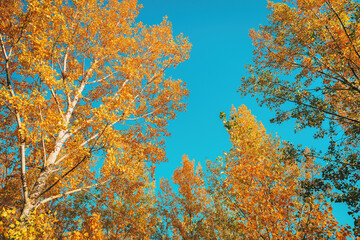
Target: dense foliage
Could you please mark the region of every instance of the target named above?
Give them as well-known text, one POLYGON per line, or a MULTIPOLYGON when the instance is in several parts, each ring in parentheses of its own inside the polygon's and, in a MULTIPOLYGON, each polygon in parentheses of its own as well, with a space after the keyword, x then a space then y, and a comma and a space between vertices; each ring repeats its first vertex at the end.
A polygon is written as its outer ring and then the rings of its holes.
POLYGON ((291 118, 296 119, 297 129, 311 127, 319 129, 315 137, 321 138, 325 137, 330 139, 328 151, 324 154, 318 153, 314 155, 328 162, 322 173, 322 179, 316 182, 312 187, 325 189, 328 182, 337 190, 330 197, 337 202, 343 202, 347 204, 354 219, 355 227, 359 227, 360 196, 359 179, 360 161, 359 157, 360 119, 360 77, 360 43, 359 38, 360 20, 359 16, 360 6, 357 1, 347 0, 292 0, 279 3, 268 3, 271 11, 268 24, 260 27, 258 31, 252 30, 250 34, 255 47, 253 64, 247 65, 249 76, 244 78, 240 90, 243 95, 250 94, 259 96, 259 102, 266 105, 277 112, 273 121, 280 123, 291 118))
POLYGON ((256 46, 254 63, 248 67, 251 76, 243 80, 242 93, 263 94, 262 102, 276 109, 279 123, 291 117, 298 119, 300 128, 307 126, 317 127, 319 138, 327 134, 334 140, 340 130, 344 139, 339 143, 332 141, 326 158, 330 163, 322 172, 322 180, 317 179, 319 169, 312 151, 293 149, 292 145, 268 134, 246 107, 233 108, 229 118, 222 112, 220 116, 229 135, 232 147, 215 161, 208 161, 205 171, 184 155, 181 167, 174 171, 172 182, 163 178, 157 191, 153 175, 156 164, 166 160, 164 137, 169 135, 167 123, 187 107, 183 100, 189 94, 183 82, 166 77, 165 71, 188 59, 191 45, 183 35, 173 37, 171 25, 166 18, 158 25, 148 26, 135 20, 141 7, 136 0, 10 0, 0 2, 0 239, 284 239, 345 239, 354 237, 348 226, 340 226, 333 216, 326 197, 334 193, 325 187, 325 180, 330 180, 337 190, 333 196, 336 200, 348 203, 355 218, 359 209, 357 181, 359 119, 357 97, 359 91, 358 15, 358 3, 343 0, 309 1, 301 0, 271 5, 270 24, 250 33, 256 46), (286 101, 294 104, 290 110, 281 107, 286 101), (297 74, 294 79, 288 78, 292 73, 297 74))
POLYGON ((317 167, 314 163, 312 158, 305 156, 303 163, 298 163, 297 159, 287 157, 285 162, 283 147, 279 139, 267 135, 262 124, 257 122, 246 107, 243 106, 237 109, 234 108, 228 121, 222 114, 233 147, 215 162, 208 162, 208 174, 204 177, 200 165, 195 173, 193 163, 187 157, 183 158, 182 166, 175 171, 173 177, 174 182, 178 186, 178 193, 174 193, 167 181, 160 184, 159 208, 164 222, 167 235, 166 239, 344 239, 351 234, 347 228, 341 228, 331 214, 331 208, 321 193, 305 196, 302 181, 310 179, 317 174, 317 167))
POLYGON ((135 0, 92 0, 88 1, 48 0, 0 1, 0 4, 0 151, 0 205, 4 210, 13 212, 20 223, 19 227, 30 224, 31 213, 48 214, 58 212, 57 225, 65 229, 53 231, 62 237, 62 232, 70 230, 92 232, 93 223, 106 230, 108 236, 122 238, 131 232, 140 238, 152 228, 152 221, 148 216, 151 212, 151 190, 148 173, 151 167, 154 171, 155 163, 165 160, 164 139, 167 134, 167 121, 176 117, 176 111, 184 111, 185 105, 182 101, 188 93, 181 80, 174 80, 165 76, 165 70, 182 62, 188 58, 191 46, 183 36, 173 37, 170 23, 165 18, 159 25, 147 26, 135 20, 140 7, 135 0))

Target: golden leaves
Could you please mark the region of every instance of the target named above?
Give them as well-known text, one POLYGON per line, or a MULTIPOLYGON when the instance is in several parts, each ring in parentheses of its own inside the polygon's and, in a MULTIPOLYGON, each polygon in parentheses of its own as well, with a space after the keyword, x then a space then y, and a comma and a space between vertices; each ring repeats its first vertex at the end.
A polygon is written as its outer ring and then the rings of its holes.
MULTIPOLYGON (((167 224, 165 228, 172 227, 171 232, 172 235, 183 239, 193 239, 201 237, 206 238, 207 236, 205 228, 208 228, 206 217, 210 201, 209 196, 205 187, 202 170, 200 165, 195 169, 194 162, 190 161, 188 157, 185 154, 182 159, 182 166, 175 170, 173 176, 173 181, 178 187, 178 193, 175 193, 167 180, 161 179, 160 182, 160 189, 158 204, 160 215, 164 221, 160 224, 167 224)), ((164 234, 168 234, 165 231, 164 234)))
POLYGON ((281 162, 282 148, 278 139, 267 135, 262 124, 257 122, 244 105, 237 109, 233 108, 231 116, 225 123, 228 129, 233 146, 224 161, 225 165, 226 184, 225 185, 234 199, 230 204, 232 210, 242 213, 238 219, 241 231, 247 238, 256 239, 266 236, 273 238, 282 238, 286 236, 290 239, 298 239, 302 236, 318 236, 324 240, 329 228, 333 237, 341 235, 346 238, 350 233, 346 230, 341 229, 331 215, 331 208, 327 206, 323 207, 324 200, 315 200, 314 198, 302 199, 299 194, 303 191, 300 183, 303 178, 310 180, 316 173, 316 169, 311 158, 306 161, 304 165, 298 165, 295 161, 281 162))
POLYGON ((30 217, 27 223, 27 227, 24 227, 24 223, 20 222, 17 218, 17 212, 15 208, 9 209, 2 208, 0 212, 0 236, 2 236, 11 239, 26 239, 33 240, 41 238, 53 239, 55 236, 55 232, 54 225, 57 223, 56 214, 50 213, 39 213, 39 211, 33 213, 30 217))
MULTIPOLYGON (((166 160, 163 137, 168 135, 167 128, 168 120, 176 117, 176 111, 185 111, 185 105, 182 101, 188 93, 183 82, 166 77, 165 71, 189 58, 191 45, 184 36, 173 36, 170 22, 166 18, 158 25, 149 26, 135 21, 141 7, 136 0, 84 1, 40 0, 0 2, 1 47, 2 85, 0 92, 1 121, 0 131, 8 134, 1 136, 0 157, 12 156, 11 163, 5 171, 12 171, 13 176, 22 175, 21 180, 14 182, 16 189, 25 189, 24 204, 16 204, 17 212, 29 213, 40 206, 65 209, 60 201, 50 207, 45 203, 82 191, 98 191, 90 186, 98 186, 109 205, 120 202, 125 206, 134 209, 126 213, 119 211, 130 219, 127 224, 133 224, 138 216, 145 227, 156 224, 149 217, 153 203, 148 192, 152 189, 148 173, 154 170, 157 163, 166 160), (143 203, 141 213, 134 208, 140 199, 143 203), (31 190, 26 186, 34 186, 31 190)), ((148 236, 150 231, 138 223, 139 231, 132 229, 134 236, 148 236)), ((91 224, 99 224, 105 216, 94 215, 86 220, 91 224)), ((11 202, 10 190, 0 198, 1 203, 11 202)), ((97 205, 94 211, 100 214, 103 202, 96 201, 97 205)), ((125 235, 127 225, 119 222, 125 235)), ((99 225, 95 228, 116 228, 109 225, 105 226, 99 225)), ((62 219, 58 226, 63 226, 69 223, 62 219)))
POLYGON ((295 155, 287 156, 293 159, 284 160, 285 150, 279 139, 268 135, 262 124, 257 122, 251 112, 244 105, 237 109, 233 107, 228 120, 223 112, 220 116, 230 136, 232 148, 216 161, 207 162, 207 174, 203 173, 200 166, 195 172, 195 164, 185 155, 182 160, 182 166, 174 170, 173 181, 178 187, 176 193, 168 181, 160 180, 159 207, 160 215, 163 221, 159 224, 169 231, 164 234, 169 237, 188 239, 244 239, 293 239, 314 238, 319 239, 336 238, 345 239, 352 236, 348 229, 340 227, 332 215, 330 206, 321 195, 303 196, 302 180, 308 181, 318 173, 314 160, 306 150, 305 154, 306 161, 302 164, 297 163, 295 155))
POLYGON ((317 128, 316 138, 323 138, 327 135, 332 139, 342 139, 331 144, 325 157, 329 162, 329 166, 324 166, 323 171, 326 180, 330 180, 335 188, 343 193, 342 197, 337 197, 337 201, 345 201, 352 210, 353 217, 358 219, 359 203, 353 196, 353 192, 359 192, 352 174, 358 171, 355 167, 343 168, 347 158, 357 161, 358 141, 353 141, 359 137, 359 95, 360 91, 359 78, 359 70, 360 62, 358 34, 359 23, 358 18, 358 2, 350 0, 321 0, 317 1, 301 0, 295 1, 291 0, 280 3, 271 3, 271 12, 269 18, 269 24, 260 27, 259 31, 252 31, 250 35, 255 45, 254 62, 248 66, 249 77, 244 77, 240 90, 243 95, 250 94, 255 95, 259 94, 259 102, 276 111, 276 116, 272 121, 280 123, 292 118, 296 119, 296 129, 302 129, 306 127, 317 128), (347 190, 347 186, 350 181, 356 190, 347 190), (338 178, 339 174, 343 177, 343 182, 338 178))

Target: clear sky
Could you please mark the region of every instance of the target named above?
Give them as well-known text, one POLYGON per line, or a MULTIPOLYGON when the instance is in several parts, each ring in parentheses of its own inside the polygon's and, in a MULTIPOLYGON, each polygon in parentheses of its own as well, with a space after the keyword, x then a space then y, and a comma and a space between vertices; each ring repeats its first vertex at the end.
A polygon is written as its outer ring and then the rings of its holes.
MULTIPOLYGON (((295 144, 300 144, 321 147, 325 146, 326 142, 312 140, 312 130, 306 130, 295 135, 293 122, 279 125, 270 123, 269 119, 274 116, 266 107, 260 108, 256 102, 255 98, 247 97, 242 98, 237 91, 241 83, 241 77, 246 75, 245 64, 251 63, 253 47, 248 33, 250 29, 256 28, 261 24, 266 25, 268 12, 266 0, 225 0, 221 1, 209 0, 138 0, 143 7, 140 12, 139 20, 149 25, 160 23, 165 15, 173 25, 174 36, 182 33, 189 38, 193 46, 189 60, 181 64, 174 70, 167 71, 167 75, 184 80, 190 92, 190 96, 186 101, 189 109, 183 113, 179 113, 177 119, 170 122, 169 129, 172 135, 166 141, 166 147, 168 162, 160 164, 156 171, 156 179, 163 177, 170 179, 174 170, 181 165, 181 157, 185 154, 199 162, 205 168, 205 161, 215 159, 230 148, 230 144, 228 136, 219 117, 220 110, 228 115, 232 106, 236 107, 245 104, 269 132, 277 133, 282 139, 290 141, 295 144)), ((346 206, 337 204, 334 207, 334 213, 339 222, 343 224, 352 224, 352 220, 347 214, 346 206)))

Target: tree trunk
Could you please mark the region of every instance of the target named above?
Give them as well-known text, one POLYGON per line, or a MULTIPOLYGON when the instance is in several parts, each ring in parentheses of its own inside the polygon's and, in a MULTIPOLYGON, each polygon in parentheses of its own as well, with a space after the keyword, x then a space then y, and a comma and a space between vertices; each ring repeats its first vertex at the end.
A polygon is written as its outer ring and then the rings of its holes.
POLYGON ((30 193, 28 199, 25 199, 25 203, 22 210, 20 217, 21 222, 22 221, 27 221, 30 215, 40 204, 41 197, 44 192, 46 184, 52 172, 52 166, 47 166, 42 169, 37 179, 33 189, 30 193))

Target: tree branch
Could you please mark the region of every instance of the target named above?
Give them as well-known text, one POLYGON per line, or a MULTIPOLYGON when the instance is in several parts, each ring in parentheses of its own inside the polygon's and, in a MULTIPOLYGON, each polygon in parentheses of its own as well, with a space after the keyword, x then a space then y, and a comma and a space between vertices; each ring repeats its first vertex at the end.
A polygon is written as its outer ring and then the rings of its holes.
POLYGON ((305 106, 316 110, 330 115, 335 116, 339 118, 344 119, 348 121, 353 122, 359 125, 360 125, 360 121, 343 116, 336 113, 332 112, 317 108, 317 107, 301 102, 300 101, 287 99, 279 96, 275 96, 275 97, 280 99, 284 101, 288 101, 296 104, 305 106))
MULTIPOLYGON (((78 166, 90 157, 91 157, 92 153, 93 150, 99 139, 100 138, 98 138, 91 148, 90 147, 89 155, 84 156, 77 164, 70 169, 63 175, 54 183, 45 190, 38 196, 40 196, 51 190, 54 187, 63 179, 69 174, 75 170, 78 166)), ((101 137, 109 125, 106 125, 102 131, 92 136, 93 137, 84 142, 84 145, 89 142, 93 139, 97 138, 95 137, 101 137)), ((55 163, 57 163, 61 162, 59 161, 65 159, 70 153, 64 156, 58 161, 55 163)))
POLYGON ((63 120, 64 122, 65 120, 65 118, 61 109, 61 108, 60 104, 57 98, 57 96, 53 88, 51 87, 49 87, 49 88, 51 92, 51 94, 54 99, 57 106, 57 109, 61 116, 63 120))
POLYGON ((65 120, 66 125, 68 124, 71 118, 75 108, 79 100, 79 98, 83 91, 86 85, 91 73, 98 62, 98 60, 94 60, 93 64, 90 67, 85 74, 85 75, 82 80, 79 88, 76 92, 74 98, 70 103, 69 108, 68 108, 66 113, 65 120))
POLYGON ((2 52, 4 57, 5 61, 8 61, 8 57, 7 52, 5 47, 5 43, 4 43, 2 34, 0 34, 0 40, 2 52))
POLYGON ((342 28, 350 42, 355 52, 359 59, 360 59, 360 55, 351 38, 348 33, 344 24, 337 12, 335 10, 330 2, 331 1, 326 0, 327 5, 328 5, 333 12, 340 23, 342 27, 342 28))
POLYGON ((87 84, 91 84, 100 82, 107 79, 108 78, 121 71, 116 71, 112 73, 107 75, 107 76, 104 77, 100 79, 95 80, 87 83, 87 84))
POLYGON ((50 197, 45 199, 41 201, 37 207, 38 207, 43 204, 50 201, 66 196, 71 194, 85 190, 91 188, 98 186, 104 185, 106 183, 112 180, 115 177, 113 177, 109 179, 99 183, 95 184, 94 184, 80 188, 73 190, 71 190, 67 192, 50 197))
MULTIPOLYGON (((44 133, 42 128, 41 131, 41 139, 43 151, 44 167, 46 164, 47 156, 46 151, 46 147, 44 139, 44 133)), ((43 119, 42 112, 40 106, 38 106, 39 110, 41 123, 43 123, 43 119)))
MULTIPOLYGON (((19 152, 21 160, 21 178, 24 197, 25 204, 29 201, 28 194, 28 189, 26 175, 26 154, 25 156, 26 150, 25 139, 23 131, 21 118, 19 113, 15 108, 15 113, 17 124, 18 124, 19 136, 20 147, 19 152)), ((0 35, 0 41, 2 50, 5 60, 5 68, 7 79, 7 87, 9 90, 11 96, 14 97, 15 95, 11 82, 11 78, 9 61, 9 57, 6 52, 5 45, 1 33, 0 35)))

